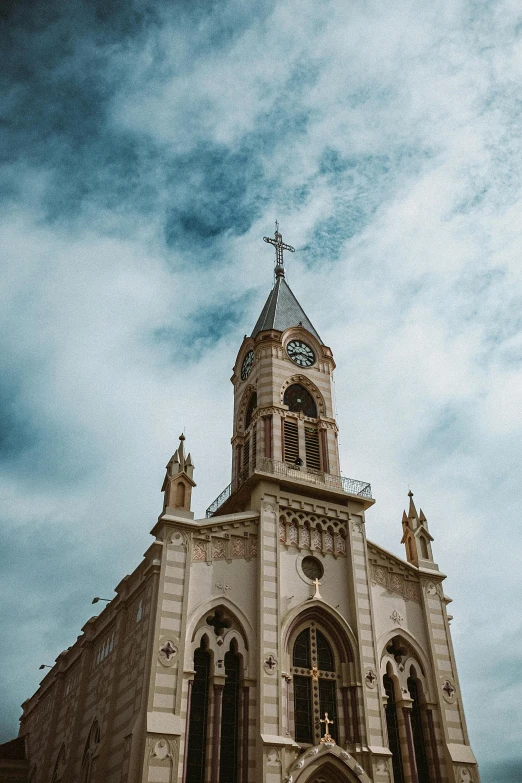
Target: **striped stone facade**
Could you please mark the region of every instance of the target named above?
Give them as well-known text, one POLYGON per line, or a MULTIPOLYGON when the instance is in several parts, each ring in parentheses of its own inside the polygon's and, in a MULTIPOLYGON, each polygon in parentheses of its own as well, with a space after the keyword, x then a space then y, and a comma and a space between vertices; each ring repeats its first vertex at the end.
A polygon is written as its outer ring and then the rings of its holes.
POLYGON ((27 734, 33 783, 186 783, 191 760, 190 719, 194 705, 196 650, 208 661, 204 760, 201 783, 228 783, 221 772, 224 752, 236 752, 237 783, 313 783, 319 781, 393 783, 399 752, 403 783, 479 783, 478 769, 469 745, 442 584, 444 579, 433 559, 425 515, 404 517, 405 536, 425 536, 426 548, 409 551, 419 565, 401 559, 367 540, 365 512, 373 505, 368 484, 341 480, 331 378, 335 365, 331 351, 299 323, 281 331, 269 328, 243 340, 233 373, 234 408, 232 485, 205 519, 194 520, 190 507, 194 465, 181 444, 166 469, 164 509, 153 529, 154 541, 137 570, 118 585, 114 601, 85 625, 75 644, 59 656, 35 695, 24 704, 21 733, 27 734), (236 708, 236 750, 230 750, 221 743, 223 701, 227 680, 224 661, 228 652, 240 661, 236 708), (311 660, 319 661, 318 640, 329 649, 328 667, 295 663, 295 644, 309 632, 311 660), (296 383, 312 397, 317 415, 313 417, 285 405, 285 391, 296 383), (290 341, 304 341, 316 357, 311 367, 297 367, 285 350, 290 341), (296 423, 292 444, 299 456, 291 465, 285 452, 284 421, 296 423), (321 706, 326 698, 335 719, 324 742, 321 706), (310 433, 318 433, 313 453, 306 450, 310 433), (298 701, 301 692, 311 693, 309 701, 298 701), (311 714, 303 719, 304 702, 311 714), (249 372, 242 371, 249 355, 249 372))

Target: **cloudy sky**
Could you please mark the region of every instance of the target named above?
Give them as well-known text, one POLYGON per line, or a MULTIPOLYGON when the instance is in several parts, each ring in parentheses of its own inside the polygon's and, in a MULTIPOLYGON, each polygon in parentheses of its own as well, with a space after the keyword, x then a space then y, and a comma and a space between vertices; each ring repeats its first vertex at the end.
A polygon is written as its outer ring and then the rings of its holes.
POLYGON ((112 595, 112 587, 139 562, 160 507, 163 471, 183 428, 196 466, 195 510, 199 516, 229 480, 232 400, 230 373, 242 336, 251 331, 272 283, 273 253, 262 241, 279 217, 284 238, 298 250, 287 261, 287 280, 337 361, 336 392, 343 474, 371 482, 377 503, 367 517, 368 536, 400 555, 401 517, 410 486, 428 519, 455 618, 452 625, 471 738, 486 783, 522 780, 521 490, 522 426, 522 137, 522 6, 515 0, 259 1, 149 0, 19 0, 2 8, 1 166, 0 413, 2 741, 16 735, 20 703, 38 686, 40 663, 49 663, 73 641, 92 612, 91 597, 112 595))

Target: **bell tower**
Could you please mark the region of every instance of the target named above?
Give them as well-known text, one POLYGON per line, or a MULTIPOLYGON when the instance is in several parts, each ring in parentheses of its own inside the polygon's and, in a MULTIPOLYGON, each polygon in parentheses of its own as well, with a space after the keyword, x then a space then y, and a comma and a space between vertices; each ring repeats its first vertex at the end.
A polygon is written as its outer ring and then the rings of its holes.
POLYGON ((294 248, 284 243, 277 222, 274 238, 264 237, 266 242, 275 246, 276 259, 274 284, 251 335, 245 337, 238 353, 231 380, 234 387, 234 405, 232 479, 232 489, 237 488, 255 469, 276 474, 291 471, 298 477, 331 476, 333 481, 340 474, 337 438, 337 427, 334 414, 332 376, 335 364, 331 350, 323 342, 292 292, 285 278, 283 250, 293 252, 294 248))

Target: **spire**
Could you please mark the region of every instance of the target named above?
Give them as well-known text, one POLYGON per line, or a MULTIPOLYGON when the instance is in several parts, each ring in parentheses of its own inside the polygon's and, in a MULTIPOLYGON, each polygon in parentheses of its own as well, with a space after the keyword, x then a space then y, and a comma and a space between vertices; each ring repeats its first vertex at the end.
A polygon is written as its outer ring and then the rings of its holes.
POLYGON ((431 543, 433 539, 429 532, 425 515, 421 508, 419 516, 413 501, 413 494, 410 489, 408 493, 409 499, 409 511, 407 516, 404 510, 402 520, 403 535, 401 541, 405 545, 406 551, 406 558, 411 564, 417 567, 428 569, 438 570, 438 566, 433 561, 433 557, 431 549, 431 543))
POLYGON ((302 326, 317 338, 318 342, 324 344, 285 280, 283 261, 283 248, 294 253, 294 248, 282 242, 282 236, 279 232, 279 227, 276 221, 275 239, 263 237, 264 241, 274 245, 276 250, 275 284, 267 299, 251 335, 254 339, 259 332, 272 329, 282 331, 293 326, 302 326))
POLYGON ((162 492, 164 492, 164 513, 169 510, 173 513, 184 516, 194 516, 190 510, 191 496, 192 489, 195 485, 193 478, 194 466, 192 462, 191 455, 185 456, 184 444, 185 438, 183 432, 179 437, 180 444, 169 461, 166 467, 166 473, 162 488, 162 492))
POLYGON ((409 499, 410 497, 409 507, 408 518, 411 519, 418 519, 418 515, 413 500, 413 494, 410 489, 408 493, 409 499))

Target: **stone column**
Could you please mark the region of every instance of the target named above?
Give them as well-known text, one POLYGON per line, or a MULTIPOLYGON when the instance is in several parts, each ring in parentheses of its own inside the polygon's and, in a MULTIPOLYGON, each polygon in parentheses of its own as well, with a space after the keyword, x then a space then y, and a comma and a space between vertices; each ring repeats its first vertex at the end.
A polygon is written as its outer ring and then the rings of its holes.
POLYGON ((240 777, 241 783, 248 783, 248 760, 249 726, 249 686, 242 686, 242 725, 241 748, 241 775, 240 777))
POLYGON ((401 708, 406 742, 405 743, 407 752, 403 754, 403 761, 408 762, 404 765, 405 773, 406 783, 418 783, 418 778, 411 722, 411 703, 405 703, 404 701, 398 703, 396 707, 401 708))
POLYGON ((213 713, 212 728, 211 783, 218 783, 219 779, 220 743, 221 733, 222 700, 224 687, 224 677, 213 677, 213 713))
POLYGON ((189 732, 190 720, 191 700, 193 683, 194 681, 192 676, 187 683, 186 715, 185 728, 185 734, 183 746, 183 762, 182 783, 186 782, 188 752, 189 732))
POLYGON ((441 768, 439 754, 439 750, 436 737, 433 713, 433 709, 431 705, 427 704, 423 705, 424 717, 426 721, 429 740, 428 744, 430 756, 430 764, 435 776, 435 783, 442 783, 441 768))

